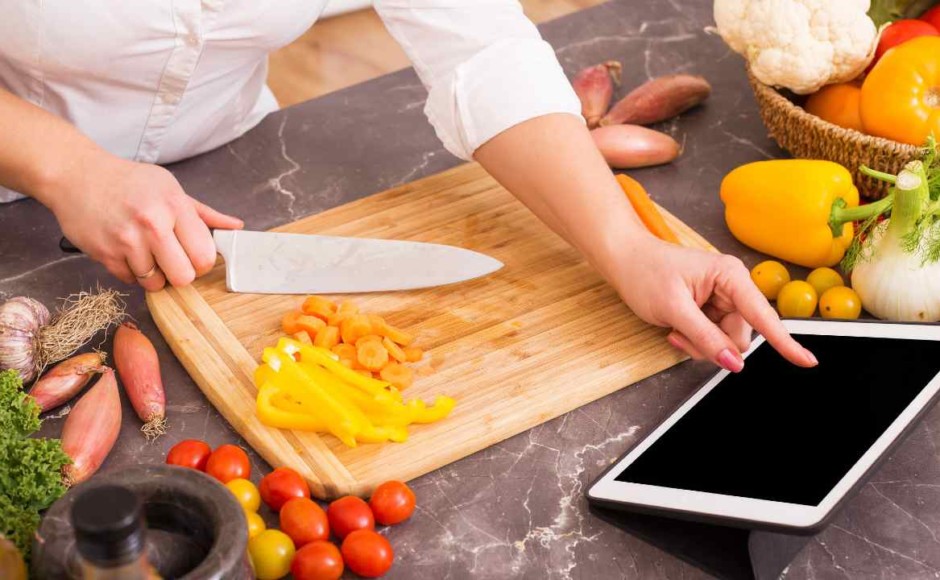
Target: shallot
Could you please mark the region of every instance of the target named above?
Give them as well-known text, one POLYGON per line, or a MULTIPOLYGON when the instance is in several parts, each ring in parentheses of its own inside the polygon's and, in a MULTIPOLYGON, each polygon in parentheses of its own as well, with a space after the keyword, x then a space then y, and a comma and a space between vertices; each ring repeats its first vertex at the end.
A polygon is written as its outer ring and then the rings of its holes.
POLYGON ((45 412, 55 408, 67 402, 89 383, 94 374, 102 370, 106 355, 102 352, 92 352, 78 355, 65 360, 54 367, 39 378, 28 393, 40 407, 41 412, 45 412))
POLYGON ((67 418, 61 436, 63 450, 73 462, 63 468, 65 482, 70 486, 85 480, 97 471, 111 450, 119 435, 122 417, 121 403, 117 383, 112 369, 106 367, 98 381, 76 404, 67 418))
POLYGON ((658 77, 650 80, 633 90, 615 104, 599 122, 601 126, 625 123, 629 124, 646 125, 670 119, 703 102, 711 94, 711 85, 701 76, 678 74, 658 77))
POLYGON ((151 342, 133 323, 125 322, 116 331, 114 339, 114 362, 125 390, 138 417, 145 422, 141 430, 149 440, 155 439, 166 432, 165 405, 165 396, 156 349, 151 342))
POLYGON ((620 84, 622 65, 616 61, 606 61, 606 62, 582 69, 573 79, 572 84, 574 90, 581 102, 582 110, 582 115, 585 119, 589 128, 595 127, 607 111, 612 98, 614 84, 620 84))
POLYGON ((599 127, 591 131, 594 141, 604 158, 611 167, 619 169, 637 168, 668 163, 678 157, 682 148, 671 136, 651 129, 634 125, 614 125, 603 127, 599 127))

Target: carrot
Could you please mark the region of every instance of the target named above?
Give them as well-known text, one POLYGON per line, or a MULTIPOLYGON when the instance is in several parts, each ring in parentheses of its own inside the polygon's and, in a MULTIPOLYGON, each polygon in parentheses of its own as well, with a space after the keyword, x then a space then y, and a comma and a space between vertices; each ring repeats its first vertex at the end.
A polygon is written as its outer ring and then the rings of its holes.
POLYGON ((380 375, 381 379, 391 384, 400 390, 403 390, 412 385, 414 380, 414 373, 409 367, 396 363, 390 363, 381 370, 380 375))
POLYGON ((387 336, 382 339, 382 344, 388 351, 390 356, 398 362, 404 362, 407 360, 407 356, 404 350, 390 339, 387 336))
POLYGON ((313 338, 318 334, 320 330, 326 327, 326 323, 318 317, 307 315, 303 315, 298 318, 297 323, 300 329, 305 331, 313 338))
POLYGON ((411 334, 396 328, 386 323, 381 326, 381 328, 377 329, 379 334, 402 346, 409 346, 414 340, 414 336, 411 334))
POLYGON ((371 371, 376 371, 381 369, 388 363, 389 353, 380 342, 373 340, 369 340, 357 345, 357 360, 362 366, 371 371))
POLYGON ((333 326, 340 327, 343 321, 353 315, 347 312, 338 312, 328 317, 327 323, 329 326, 333 326))
POLYGON ((344 320, 340 326, 343 343, 351 344, 355 344, 358 339, 366 335, 373 333, 372 325, 368 317, 364 315, 355 314, 344 320))
POLYGON ((620 174, 615 177, 643 223, 651 233, 662 240, 680 245, 678 237, 666 223, 661 213, 641 184, 627 175, 620 174))
POLYGON ((377 342, 381 344, 383 339, 384 338, 376 334, 370 334, 363 336, 358 339, 355 344, 358 349, 359 345, 369 341, 373 341, 377 342))
POLYGON ((300 342, 305 344, 312 345, 313 343, 308 332, 304 330, 302 330, 290 335, 294 338, 300 342))
POLYGON ((281 328, 285 334, 292 335, 302 330, 299 324, 299 320, 304 314, 298 311, 287 312, 282 318, 281 323, 281 328))
POLYGON ((407 362, 418 362, 422 359, 424 354, 423 350, 417 347, 407 347, 403 349, 407 362))
POLYGON ((346 300, 348 301, 344 301, 339 305, 338 312, 342 313, 353 314, 359 314, 359 308, 353 302, 346 300))
POLYGON ((340 338, 339 328, 332 326, 326 326, 318 332, 313 344, 319 347, 330 349, 339 344, 340 338))
POLYGON ((331 347, 331 351, 338 356, 341 360, 345 359, 350 361, 356 358, 356 350, 355 346, 343 343, 341 343, 331 347))
POLYGON ((333 302, 327 299, 317 296, 309 296, 304 302, 301 309, 304 314, 318 317, 325 322, 336 312, 337 308, 333 302))

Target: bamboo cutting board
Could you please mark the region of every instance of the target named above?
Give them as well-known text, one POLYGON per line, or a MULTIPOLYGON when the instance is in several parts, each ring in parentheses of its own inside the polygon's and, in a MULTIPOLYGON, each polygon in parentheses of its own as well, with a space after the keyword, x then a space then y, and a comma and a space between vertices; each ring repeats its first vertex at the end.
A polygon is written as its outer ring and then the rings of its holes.
MULTIPOLYGON (((664 341, 665 331, 647 325, 631 314, 611 288, 568 246, 474 163, 470 164, 282 226, 279 231, 403 239, 450 244, 484 252, 504 262, 506 267, 494 275, 462 284, 419 291, 351 296, 365 312, 380 314, 392 324, 418 334, 417 344, 429 352, 418 368, 416 383, 404 395, 432 400, 437 393, 453 396, 458 404, 450 417, 433 425, 413 425, 407 443, 367 444, 348 449, 332 436, 268 428, 255 419, 253 373, 263 348, 278 339, 280 318, 288 310, 298 308, 304 297, 227 293, 222 265, 190 286, 147 295, 150 310, 165 339, 210 401, 261 456, 274 466, 290 466, 307 478, 316 496, 327 499, 348 493, 366 495, 380 482, 391 479, 410 480, 677 364, 682 358, 664 341)), ((685 245, 713 249, 704 239, 668 213, 665 217, 685 245)))

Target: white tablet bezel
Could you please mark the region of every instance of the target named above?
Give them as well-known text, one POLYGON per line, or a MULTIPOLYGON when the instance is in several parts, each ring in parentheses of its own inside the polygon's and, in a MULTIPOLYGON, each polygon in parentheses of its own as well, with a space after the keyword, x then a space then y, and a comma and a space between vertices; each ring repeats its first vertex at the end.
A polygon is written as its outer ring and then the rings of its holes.
MULTIPOLYGON (((613 466, 588 490, 588 498, 602 502, 650 508, 654 511, 680 512, 714 518, 751 522, 773 526, 800 528, 810 528, 822 522, 843 497, 874 464, 940 390, 940 374, 934 377, 817 506, 812 506, 617 481, 616 477, 727 376, 729 371, 721 371, 686 401, 646 438, 613 466)), ((786 320, 785 324, 792 333, 799 334, 894 338, 940 341, 940 326, 813 320, 786 320)), ((757 337, 745 354, 745 359, 764 341, 764 337, 757 337)))

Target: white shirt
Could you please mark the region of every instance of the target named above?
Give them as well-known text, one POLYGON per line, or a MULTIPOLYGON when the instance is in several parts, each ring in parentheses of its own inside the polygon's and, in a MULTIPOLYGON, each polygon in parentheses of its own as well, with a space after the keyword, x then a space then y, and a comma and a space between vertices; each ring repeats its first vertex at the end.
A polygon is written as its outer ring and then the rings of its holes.
MULTIPOLYGON (((316 21, 327 0, 81 0, 0 0, 0 87, 67 120, 108 151, 123 158, 152 163, 168 163, 213 149, 238 137, 278 106, 266 83, 268 53, 295 40, 316 21)), ((430 94, 424 111, 447 150, 467 160, 478 146, 512 125, 545 114, 564 111, 578 116, 581 108, 550 47, 524 15, 517 0, 375 0, 376 9, 390 31, 410 57, 430 94)), ((0 187, 0 202, 16 195, 0 187)))

